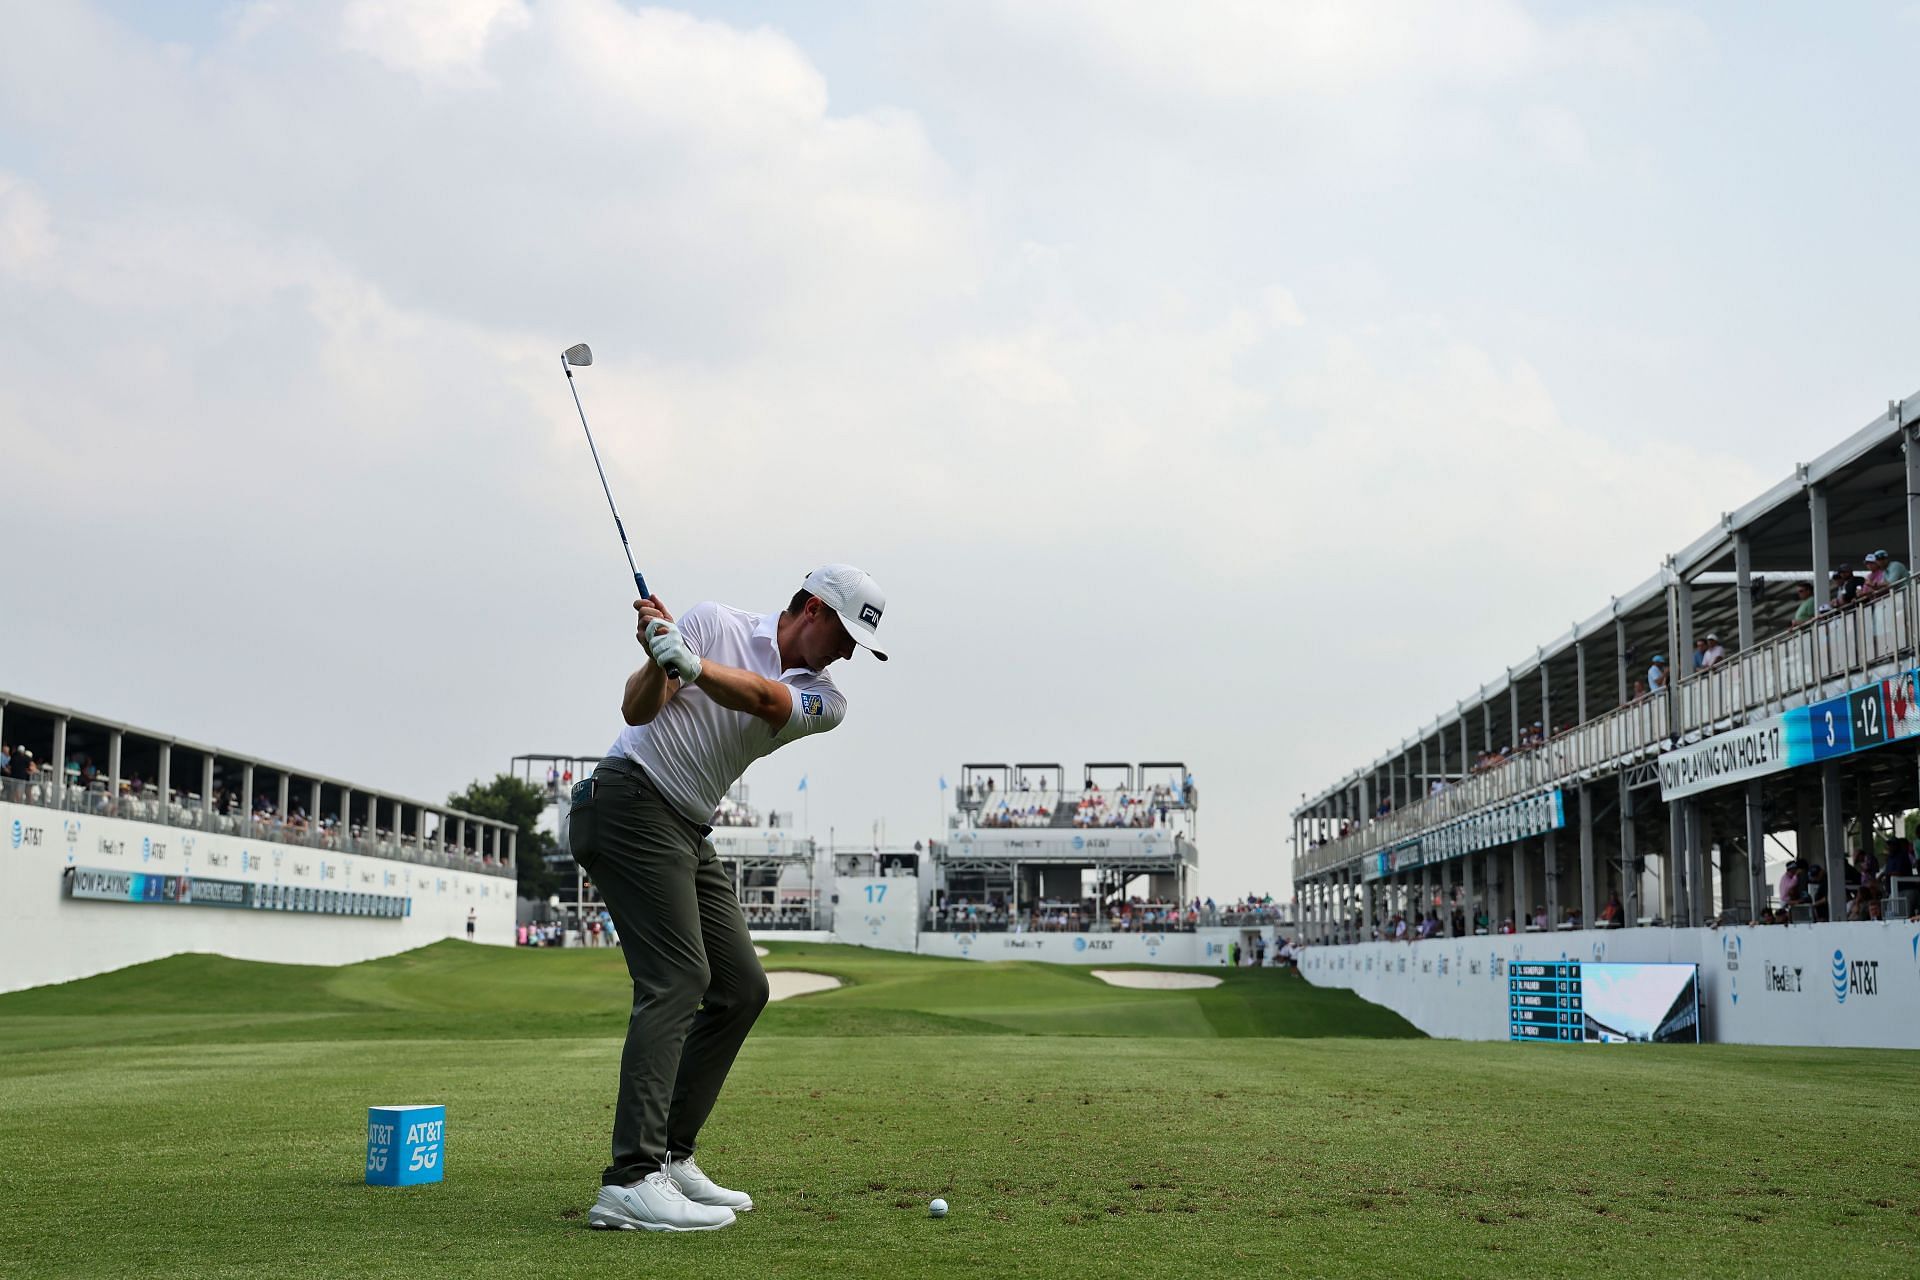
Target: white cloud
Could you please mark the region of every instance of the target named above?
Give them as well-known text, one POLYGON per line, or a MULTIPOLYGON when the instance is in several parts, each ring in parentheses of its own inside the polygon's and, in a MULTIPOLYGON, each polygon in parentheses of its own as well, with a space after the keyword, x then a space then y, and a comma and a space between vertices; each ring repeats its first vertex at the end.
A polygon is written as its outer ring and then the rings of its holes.
POLYGON ((369 55, 392 68, 431 79, 470 78, 478 74, 489 42, 500 31, 527 26, 531 18, 522 0, 350 0, 341 16, 341 37, 346 47, 369 55))
MULTIPOLYGON (((22 156, 0 180, 0 267, 10 324, 0 348, 0 439, 26 475, 11 512, 61 548, 17 561, 0 633, 21 690, 428 794, 532 747, 596 750, 610 734, 608 694, 633 656, 619 558, 555 356, 585 338, 600 357, 580 386, 644 567, 670 600, 778 601, 813 559, 866 560, 889 587, 901 661, 847 671, 857 710, 846 731, 804 748, 819 826, 928 820, 917 789, 973 751, 1188 757, 1209 787, 1208 855, 1246 887, 1272 887, 1276 801, 1421 722, 1457 691, 1634 581, 1765 480, 1702 437, 1649 447, 1573 404, 1525 323, 1527 248, 1576 233, 1523 200, 1544 156, 1604 185, 1610 172, 1582 111, 1609 75, 1657 76, 1698 25, 1632 15, 1585 27, 1494 0, 1446 9, 1392 5, 1000 6, 972 36, 1004 64, 957 49, 901 71, 913 93, 848 94, 794 34, 601 0, 246 10, 222 37, 181 57, 77 5, 28 6, 0 57, 0 140, 22 156), (85 628, 66 621, 75 564, 100 567, 85 628)), ((1555 314, 1580 343, 1602 324, 1571 287, 1555 314)), ((1667 329, 1633 335, 1679 361, 1667 329)))

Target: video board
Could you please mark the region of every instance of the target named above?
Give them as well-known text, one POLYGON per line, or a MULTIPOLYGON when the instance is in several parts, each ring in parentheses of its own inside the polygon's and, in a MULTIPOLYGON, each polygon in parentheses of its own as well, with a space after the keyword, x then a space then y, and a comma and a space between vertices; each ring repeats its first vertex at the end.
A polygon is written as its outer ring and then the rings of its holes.
POLYGON ((1697 964, 1515 960, 1508 964, 1510 1040, 1576 1043, 1696 1043, 1700 1041, 1697 964))

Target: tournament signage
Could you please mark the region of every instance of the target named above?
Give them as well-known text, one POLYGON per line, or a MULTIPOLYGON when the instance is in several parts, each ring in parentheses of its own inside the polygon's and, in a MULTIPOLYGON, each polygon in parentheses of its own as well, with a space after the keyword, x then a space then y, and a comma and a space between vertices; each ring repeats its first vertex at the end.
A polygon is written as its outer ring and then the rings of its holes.
POLYGON ((1732 732, 1721 734, 1660 756, 1658 764, 1663 799, 1672 799, 1786 770, 1794 763, 1789 754, 1787 716, 1775 715, 1752 721, 1732 732))
POLYGON ((1510 1040, 1582 1041, 1586 1032, 1582 1003, 1581 963, 1577 961, 1539 962, 1514 961, 1508 967, 1510 1040))
POLYGON ((1558 787, 1516 800, 1486 808, 1369 855, 1363 862, 1363 875, 1366 880, 1380 879, 1399 871, 1435 863, 1565 828, 1564 794, 1558 787))
POLYGON ((72 899, 184 906, 199 906, 394 919, 404 919, 410 912, 410 899, 401 896, 217 879, 188 875, 168 875, 74 866, 64 877, 66 895, 72 899))
POLYGON ((1920 671, 1906 671, 1892 678, 1856 688, 1843 695, 1753 721, 1736 729, 1661 755, 1658 762, 1663 800, 1669 800, 1920 735, 1920 708, 1916 708, 1916 686, 1920 684, 1920 671))

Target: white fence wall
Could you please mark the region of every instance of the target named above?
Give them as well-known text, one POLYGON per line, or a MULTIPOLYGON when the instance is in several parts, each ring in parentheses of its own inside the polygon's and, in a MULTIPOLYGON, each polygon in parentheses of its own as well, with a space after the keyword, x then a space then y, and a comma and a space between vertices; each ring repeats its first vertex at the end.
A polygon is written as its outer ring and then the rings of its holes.
POLYGON ((343 964, 393 954, 448 937, 464 937, 468 911, 477 912, 477 940, 506 946, 514 941, 515 880, 118 819, 0 803, 0 992, 75 979, 183 952, 209 952, 242 959, 284 963, 343 964), (63 893, 63 872, 73 866, 166 876, 192 875, 223 880, 410 897, 411 914, 394 919, 148 903, 75 900, 63 893))
POLYGON ((1897 923, 1827 924, 1725 929, 1634 929, 1311 947, 1301 955, 1301 973, 1316 985, 1345 987, 1400 1014, 1430 1035, 1456 1039, 1503 1040, 1509 1038, 1507 965, 1515 961, 1578 960, 1698 963, 1704 1039, 1729 1043, 1920 1048, 1920 925, 1897 923))
MULTIPOLYGON (((985 960, 1029 960, 1081 965, 1144 964, 1171 966, 1224 966, 1229 963, 1231 943, 1240 942, 1242 963, 1247 963, 1252 938, 1264 931, 1257 929, 1218 928, 1189 933, 1143 931, 1138 933, 990 932, 920 933, 917 950, 924 955, 985 960)), ((1272 945, 1271 929, 1266 931, 1268 942, 1272 945)))
POLYGON ((840 878, 833 889, 840 899, 834 908, 833 931, 839 942, 899 951, 913 952, 921 908, 918 876, 893 876, 874 878, 840 878))

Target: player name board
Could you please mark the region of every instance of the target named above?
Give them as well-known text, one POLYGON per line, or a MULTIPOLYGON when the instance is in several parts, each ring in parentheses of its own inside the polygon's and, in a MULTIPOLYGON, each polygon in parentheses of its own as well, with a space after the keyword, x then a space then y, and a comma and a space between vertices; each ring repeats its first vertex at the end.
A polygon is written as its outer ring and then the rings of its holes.
POLYGON ((1514 961, 1508 964, 1510 1041, 1583 1041, 1586 1019, 1582 1006, 1581 963, 1577 961, 1514 961))

